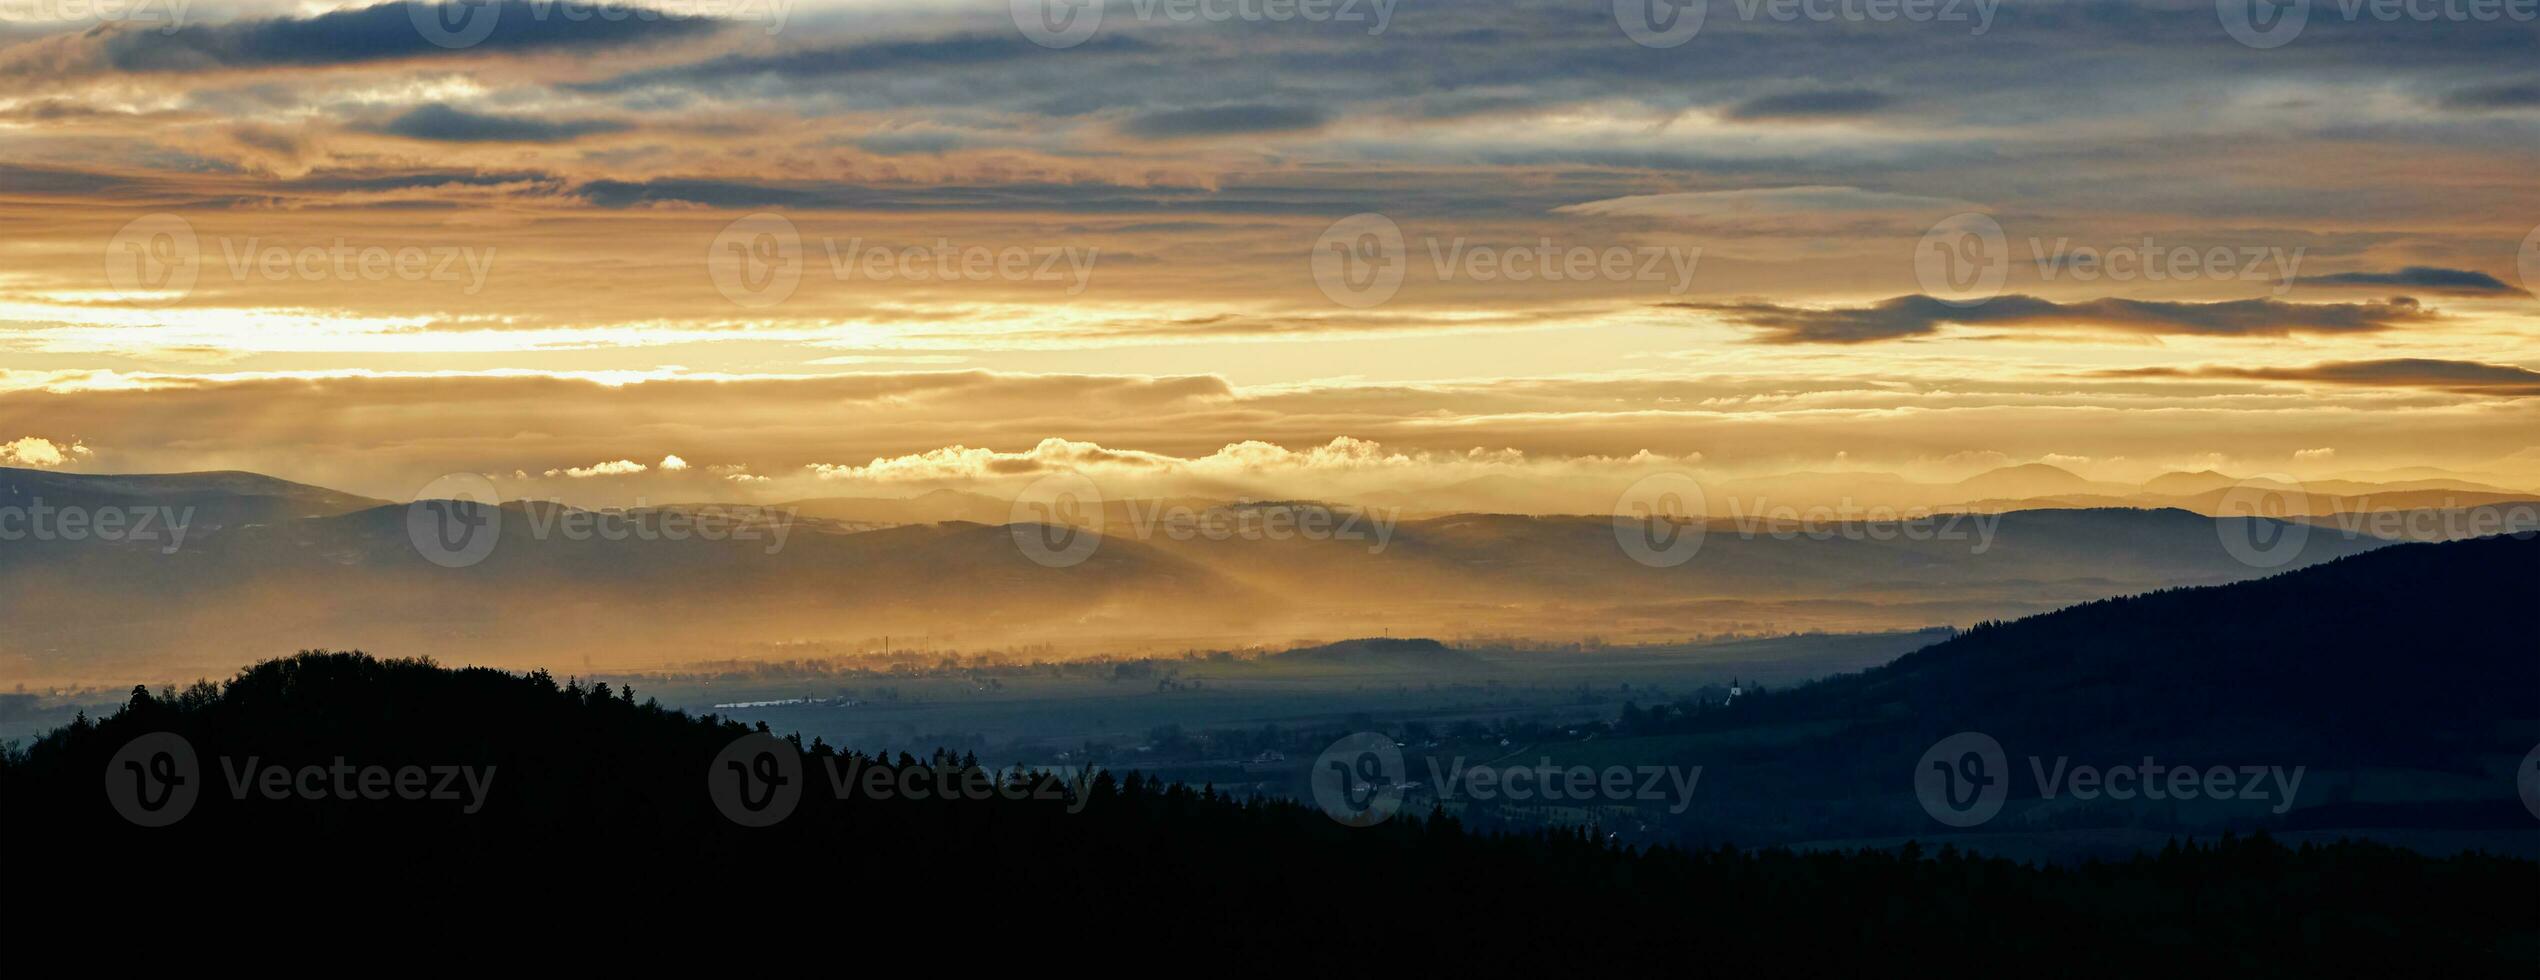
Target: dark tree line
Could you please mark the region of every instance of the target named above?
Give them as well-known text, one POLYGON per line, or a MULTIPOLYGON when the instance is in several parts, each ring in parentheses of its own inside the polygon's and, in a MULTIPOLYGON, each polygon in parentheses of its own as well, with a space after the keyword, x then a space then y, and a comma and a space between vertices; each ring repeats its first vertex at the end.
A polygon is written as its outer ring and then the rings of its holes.
POLYGON ((1347 829, 1311 807, 1108 773, 1084 780, 983 771, 952 753, 879 759, 804 745, 804 776, 822 782, 824 761, 1049 791, 971 799, 906 799, 809 787, 789 820, 752 830, 724 820, 705 790, 709 762, 747 727, 726 719, 688 716, 602 685, 315 651, 253 666, 225 684, 135 696, 118 714, 57 730, 0 763, 0 789, 19 847, 75 857, 81 875, 162 911, 220 915, 251 883, 285 883, 309 909, 414 910, 473 917, 595 916, 617 926, 681 919, 711 940, 840 934, 919 945, 918 923, 940 927, 921 942, 946 963, 1011 959, 1089 942, 1150 969, 1207 962, 1353 973, 1379 962, 1500 971, 1643 961, 1746 974, 2024 967, 2070 976, 2163 970, 2481 975, 2528 968, 2540 954, 2531 895, 2540 894, 2540 865, 2475 855, 2441 860, 2367 845, 2291 849, 2257 837, 2181 847, 2120 862, 2048 869, 1918 849, 1861 853, 1613 848, 1591 829, 1484 835, 1439 814, 1347 829), (474 815, 437 801, 229 798, 221 760, 252 756, 264 765, 457 764, 498 767, 486 804, 474 815), (108 760, 134 736, 178 732, 201 752, 205 793, 184 821, 152 830, 127 824, 99 791, 108 760))

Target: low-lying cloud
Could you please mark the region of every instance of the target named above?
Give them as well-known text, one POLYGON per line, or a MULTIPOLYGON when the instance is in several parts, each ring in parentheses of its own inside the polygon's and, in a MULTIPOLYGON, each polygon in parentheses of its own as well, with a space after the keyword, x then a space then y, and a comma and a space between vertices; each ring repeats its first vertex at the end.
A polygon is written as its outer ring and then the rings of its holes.
POLYGON ((2067 304, 2015 293, 1965 307, 1924 295, 1900 296, 1861 308, 1810 308, 1767 303, 1670 303, 1663 306, 1711 314, 1759 331, 1755 341, 1778 344, 1855 344, 1935 335, 1945 326, 2073 327, 2153 335, 2248 336, 2278 337, 2296 334, 2346 334, 2375 332, 2440 318, 2410 297, 2396 297, 2384 302, 2333 304, 2297 304, 2268 299, 2203 302, 2157 301, 2105 298, 2067 304))

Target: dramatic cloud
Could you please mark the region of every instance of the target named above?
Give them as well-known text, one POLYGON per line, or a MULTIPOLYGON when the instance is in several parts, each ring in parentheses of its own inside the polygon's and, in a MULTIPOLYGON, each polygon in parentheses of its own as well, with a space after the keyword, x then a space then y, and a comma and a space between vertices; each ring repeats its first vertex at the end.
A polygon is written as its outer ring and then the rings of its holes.
POLYGON ((587 466, 545 470, 544 475, 551 477, 560 476, 577 479, 610 476, 627 476, 645 472, 649 467, 626 458, 587 466))
POLYGON ((29 436, 6 442, 0 442, 0 464, 41 468, 58 467, 82 457, 92 455, 92 450, 76 441, 65 446, 44 438, 29 436))
POLYGON ((1817 309, 1762 303, 1674 303, 1666 306, 1709 313, 1763 331, 1756 339, 1777 344, 1823 343, 1852 344, 1933 335, 1946 325, 2078 327, 2136 333, 2217 336, 2284 336, 2303 333, 2340 334, 2372 332, 2439 318, 2406 296, 2379 303, 2337 304, 2297 304, 2261 299, 2201 303, 2106 298, 2067 304, 2015 293, 1965 307, 1923 295, 1899 296, 1868 307, 1817 309))
POLYGON ((1553 213, 1605 217, 1638 217, 1703 221, 1766 218, 1778 220, 1816 215, 1850 221, 1874 215, 1925 216, 1922 220, 1978 207, 1974 203, 1957 199, 1868 190, 1846 186, 1797 186, 1637 195, 1564 205, 1553 209, 1553 213))
POLYGON ((2447 108, 2469 110, 2488 110, 2540 108, 2540 80, 2522 80, 2458 89, 2444 94, 2439 101, 2447 108))
POLYGON ((2513 251, 2539 219, 2530 88, 2540 25, 2311 20, 2296 43, 2251 53, 2193 0, 2009 4, 1984 21, 1841 23, 1719 16, 1683 48, 1647 49, 1621 32, 1609 6, 1552 0, 1401 6, 1389 23, 1139 17, 1120 2, 1091 41, 1061 50, 1032 42, 999 3, 655 4, 193 0, 179 26, 14 19, 0 37, 0 439, 42 433, 82 470, 259 468, 398 499, 445 472, 521 473, 542 492, 596 502, 835 494, 875 459, 883 474, 1025 467, 1097 452, 1106 471, 1315 491, 1378 470, 1397 483, 1522 475, 1641 452, 1768 470, 2081 457, 2118 469, 2223 456, 2287 466, 2299 450, 2335 445, 2340 467, 2484 466, 2531 427, 2510 379, 2428 386, 2094 376, 2093 371, 2417 359, 2539 366, 2513 251), (2275 298, 2241 277, 2080 278, 2088 263, 2028 264, 2064 242, 2079 250, 2305 249, 2314 291, 2275 298), (1965 310, 1920 298, 1913 259, 1934 223, 1966 211, 1995 217, 2012 255, 2014 295, 1965 310), (1293 480, 1201 463, 1240 445, 1329 459, 1344 436, 1422 464, 1302 465, 1293 480), (1403 247, 1370 266, 1327 269, 1334 221, 1371 211, 1396 223, 1403 247), (1568 273, 1613 252, 1701 259, 1683 279, 1568 273), (1525 470, 1463 459, 1477 446, 1522 451, 1525 470), (1870 360, 1811 346, 1899 339, 1870 360))
POLYGON ((2298 285, 2341 287, 2402 288, 2457 295, 2529 295, 2524 290, 2516 288, 2488 274, 2474 271, 2410 265, 2395 272, 2382 273, 2354 272, 2298 279, 2298 285))
POLYGON ((428 58, 443 59, 470 55, 602 49, 667 38, 698 35, 720 29, 719 22, 631 7, 618 10, 624 16, 572 16, 573 5, 516 0, 481 3, 423 4, 407 0, 313 16, 186 25, 170 30, 147 24, 110 25, 24 44, 0 52, 0 77, 63 77, 115 72, 148 74, 345 65, 428 58))
POLYGON ((1321 126, 1328 117, 1323 110, 1311 107, 1262 104, 1242 104, 1151 113, 1134 118, 1121 128, 1129 135, 1145 139, 1163 139, 1305 130, 1321 126))
POLYGON ((586 135, 622 132, 632 127, 628 122, 609 120, 553 120, 480 114, 437 103, 415 108, 380 126, 382 132, 411 139, 441 142, 524 142, 535 143, 566 142, 586 135))
POLYGON ((1894 104, 1895 96, 1868 89, 1840 89, 1781 93, 1756 97, 1733 105, 1723 113, 1727 118, 1743 121, 1840 117, 1863 115, 1894 104))
POLYGON ((2207 367, 2190 369, 2156 368, 2109 372, 2107 376, 2228 378, 2357 386, 2423 388, 2462 394, 2507 397, 2540 396, 2540 371, 2511 365, 2451 360, 2405 358, 2346 362, 2327 362, 2297 368, 2257 368, 2207 367))
POLYGON ((1016 32, 874 42, 776 52, 735 54, 689 64, 633 72, 601 81, 571 86, 580 91, 615 92, 662 87, 734 91, 774 83, 797 83, 891 72, 961 71, 1022 60, 1066 59, 1062 64, 1078 64, 1102 54, 1146 51, 1146 44, 1120 35, 1104 35, 1062 52, 1034 43, 1016 32))

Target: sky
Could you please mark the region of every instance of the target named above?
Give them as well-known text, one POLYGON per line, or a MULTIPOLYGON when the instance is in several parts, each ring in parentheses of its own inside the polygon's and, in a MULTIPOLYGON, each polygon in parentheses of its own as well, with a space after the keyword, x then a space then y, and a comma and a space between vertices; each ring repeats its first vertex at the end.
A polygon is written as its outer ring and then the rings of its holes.
POLYGON ((2540 475, 2540 30, 2529 2, 1777 0, 1455 3, 1409 0, 693 1, 652 5, 0 0, 0 464, 117 473, 241 468, 401 501, 449 472, 495 474, 511 493, 591 503, 905 495, 1092 468, 1159 492, 1316 493, 1511 475, 1608 483, 1668 469, 1710 477, 1863 470, 1937 481, 2034 461, 2113 481, 2193 468, 2305 478, 2440 471, 2527 490, 2540 475))

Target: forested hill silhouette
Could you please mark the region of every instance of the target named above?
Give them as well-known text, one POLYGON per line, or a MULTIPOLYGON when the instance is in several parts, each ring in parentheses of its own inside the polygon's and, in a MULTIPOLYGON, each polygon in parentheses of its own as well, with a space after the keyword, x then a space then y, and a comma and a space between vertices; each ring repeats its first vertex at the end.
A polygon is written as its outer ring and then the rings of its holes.
POLYGON ((2517 766, 2540 740, 2540 655, 2529 623, 2540 539, 2527 535, 2393 546, 2261 580, 2103 600, 2008 623, 1987 623, 1876 668, 1734 700, 1626 707, 1617 729, 1680 764, 1706 764, 1705 793, 1687 811, 1685 840, 1865 843, 1943 831, 1924 800, 1894 790, 1931 765, 1928 753, 1964 732, 1980 735, 1999 753, 2005 807, 1960 830, 2014 853, 2069 856, 2126 852, 2169 835, 2261 830, 2384 837, 2444 852, 2473 846, 2530 850, 2533 812, 2517 797, 2517 766), (2262 798, 2112 796, 2050 791, 2045 773, 2124 768, 2132 773, 2301 772, 2306 781, 2262 798))
MULTIPOLYGON (((988 774, 955 757, 875 759, 804 746, 794 809, 766 826, 741 827, 717 804, 712 781, 763 763, 724 753, 749 731, 725 719, 688 717, 609 686, 315 651, 255 665, 224 684, 135 694, 112 718, 79 721, 7 756, 0 781, 14 842, 164 911, 219 916, 252 878, 382 921, 422 908, 506 923, 523 914, 655 918, 673 897, 721 910, 686 935, 733 938, 727 916, 747 916, 751 949, 801 928, 927 919, 970 933, 1076 939, 1156 957, 1286 954, 1284 962, 1417 963, 1429 968, 1574 966, 1582 954, 1643 954, 1748 975, 1810 974, 1947 963, 1952 970, 2052 964, 2058 975, 2135 974, 2184 962, 2264 971, 2503 973, 2540 955, 2528 906, 2540 864, 2474 856, 2438 860, 2361 844, 2297 850, 2247 838, 2077 869, 2040 869, 1940 852, 1832 854, 1614 849, 1588 830, 1481 836, 1440 815, 1351 829, 1301 804, 1232 800, 1211 791, 1107 773, 1069 786, 1051 777, 988 774), (168 822, 178 772, 191 779, 191 807, 168 822), (948 787, 1014 785, 1012 795, 948 792, 948 787), (443 769, 486 770, 441 785, 443 769)), ((925 944, 950 959, 991 954, 925 944)))
POLYGON ((1439 669, 1469 667, 1480 662, 1471 655, 1431 638, 1369 637, 1286 650, 1273 655, 1276 660, 1342 665, 1374 665, 1439 669))
POLYGON ((1844 718, 1911 717, 1929 734, 1979 728, 2002 739, 2038 739, 2068 751, 2142 752, 2201 745, 2244 753, 2289 752, 2324 761, 2423 765, 2430 757, 2458 760, 2473 746, 2521 754, 2535 733, 2520 732, 2494 746, 2503 724, 2540 720, 2540 658, 2528 614, 2540 576, 2540 535, 2512 535, 2445 543, 2399 545, 2260 580, 2097 601, 2009 623, 1987 623, 1875 669, 1742 701, 1734 715, 1714 715, 1708 726, 1733 726, 1844 718))

